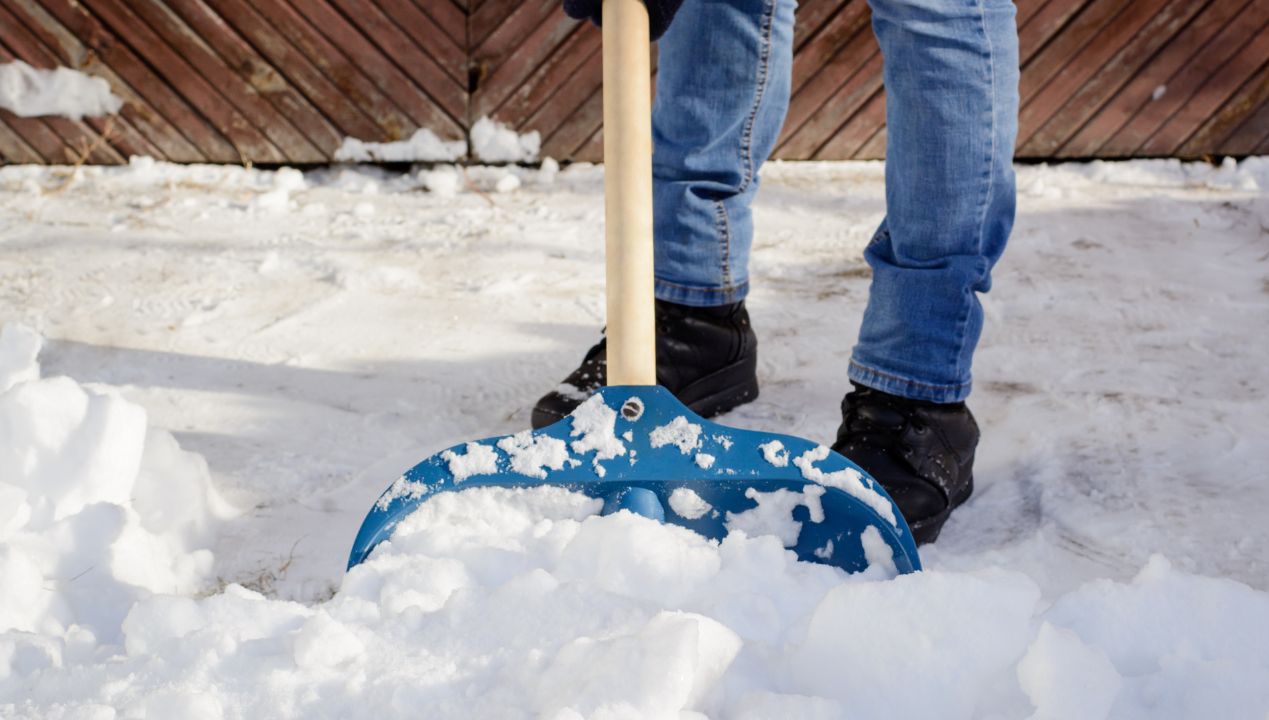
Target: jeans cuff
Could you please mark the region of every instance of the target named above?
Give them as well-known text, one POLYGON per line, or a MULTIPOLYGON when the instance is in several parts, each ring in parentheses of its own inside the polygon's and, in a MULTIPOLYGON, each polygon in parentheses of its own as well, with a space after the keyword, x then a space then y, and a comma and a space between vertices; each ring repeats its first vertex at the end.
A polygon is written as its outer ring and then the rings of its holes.
POLYGON ((944 404, 962 402, 969 396, 973 384, 969 381, 958 384, 931 384, 863 365, 853 359, 849 363, 848 376, 851 381, 879 391, 909 399, 944 404))
POLYGON ((655 282, 655 295, 657 299, 681 305, 696 307, 713 307, 735 303, 745 299, 749 291, 749 281, 721 288, 699 287, 689 287, 657 278, 655 282))

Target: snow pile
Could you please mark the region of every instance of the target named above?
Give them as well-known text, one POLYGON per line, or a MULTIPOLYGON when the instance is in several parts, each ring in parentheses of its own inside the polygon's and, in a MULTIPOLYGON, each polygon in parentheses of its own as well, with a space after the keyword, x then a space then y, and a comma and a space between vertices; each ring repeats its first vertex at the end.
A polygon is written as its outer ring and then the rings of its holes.
POLYGON ((51 70, 35 68, 22 61, 0 64, 0 107, 22 117, 61 116, 77 120, 85 116, 99 116, 117 113, 123 107, 123 100, 112 93, 109 83, 102 78, 94 77, 70 68, 61 67, 51 70))
POLYGON ((447 141, 440 138, 429 129, 418 129, 408 140, 389 142, 373 142, 347 137, 336 151, 335 160, 341 162, 449 162, 457 160, 467 153, 467 144, 464 140, 447 141))
POLYGON ((3 581, 0 602, 0 678, 9 674, 27 639, 11 631, 38 633, 48 647, 59 647, 63 640, 82 646, 118 642, 122 620, 134 603, 155 593, 191 593, 207 586, 213 558, 209 549, 217 523, 229 511, 212 487, 204 459, 180 449, 169 433, 147 428, 146 411, 109 392, 84 387, 65 377, 40 379, 36 356, 42 343, 38 335, 23 326, 6 325, 0 335, 0 577, 3 581))
POLYGON ((33 636, 9 636, 9 654, 0 645, 0 712, 13 717, 45 717, 50 711, 130 717, 367 717, 724 718, 942 717, 1181 718, 1202 715, 1261 719, 1269 701, 1269 597, 1237 583, 1182 574, 1157 558, 1131 582, 1095 581, 1049 604, 1026 575, 996 570, 967 573, 932 571, 894 578, 882 567, 850 577, 830 567, 796 562, 775 537, 734 534, 719 545, 678 527, 624 513, 597 517, 599 500, 544 486, 533 490, 482 488, 435 497, 402 523, 393 540, 346 576, 336 597, 315 607, 268 598, 237 586, 205 599, 161 595, 140 601, 124 621, 124 641, 109 662, 94 661, 33 636))
POLYGON ((514 130, 483 116, 471 128, 471 150, 474 158, 486 162, 532 162, 537 160, 540 149, 541 137, 536 130, 522 135, 517 134, 514 130))

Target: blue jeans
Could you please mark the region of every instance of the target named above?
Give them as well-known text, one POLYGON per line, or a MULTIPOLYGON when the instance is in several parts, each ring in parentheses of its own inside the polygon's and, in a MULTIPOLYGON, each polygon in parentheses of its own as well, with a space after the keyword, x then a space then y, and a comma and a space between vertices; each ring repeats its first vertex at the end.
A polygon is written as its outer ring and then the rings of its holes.
MULTIPOLYGON (((882 49, 887 100, 886 216, 864 254, 873 271, 869 300, 848 371, 849 378, 862 385, 909 398, 944 403, 962 401, 971 391, 971 359, 983 327, 982 309, 977 295, 990 289, 990 271, 1004 250, 1014 219, 1015 187, 1012 158, 1017 122, 1018 53, 1014 6, 1010 0, 870 0, 874 31, 882 49)), ((688 0, 659 45, 659 70, 653 116, 657 298, 686 305, 714 306, 743 300, 749 290, 747 268, 753 230, 750 208, 762 163, 772 151, 788 109, 795 0, 688 0)))

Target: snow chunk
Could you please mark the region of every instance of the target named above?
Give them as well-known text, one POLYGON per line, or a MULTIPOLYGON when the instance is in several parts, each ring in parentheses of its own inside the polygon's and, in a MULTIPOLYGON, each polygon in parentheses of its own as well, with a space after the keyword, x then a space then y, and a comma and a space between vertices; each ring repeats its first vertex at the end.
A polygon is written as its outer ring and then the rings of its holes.
POLYGON ((416 500, 432 491, 428 484, 410 481, 404 476, 396 479, 382 495, 376 500, 375 507, 381 511, 386 511, 393 502, 399 499, 405 498, 409 500, 416 500))
POLYGON ((762 451, 764 459, 770 464, 775 467, 787 467, 789 460, 788 452, 780 440, 773 440, 769 442, 759 445, 759 449, 762 451))
POLYGON ((1122 679, 1115 667, 1103 652, 1085 645, 1075 632, 1055 627, 1045 621, 1017 668, 1019 682, 1035 707, 1034 720, 1062 720, 1069 718, 1100 720, 1107 718, 1122 684, 1122 679))
POLYGON ((869 525, 861 534, 860 538, 862 547, 869 569, 877 568, 886 577, 891 578, 898 575, 898 571, 894 561, 893 550, 883 538, 879 529, 873 525, 869 525))
POLYGON ((695 713, 737 656, 744 642, 734 631, 704 615, 674 611, 661 611, 635 632, 600 639, 580 638, 563 647, 544 673, 536 707, 539 717, 603 717, 656 718, 685 717, 695 713))
POLYGON ((6 589, 0 596, 0 632, 15 630, 67 637, 87 631, 96 641, 115 642, 121 634, 121 623, 132 604, 157 592, 196 592, 212 581, 212 556, 208 548, 219 523, 233 512, 213 488, 205 460, 181 449, 169 433, 148 427, 146 411, 106 389, 87 388, 66 377, 40 379, 33 355, 40 342, 30 331, 9 327, 0 333, 0 361, 13 384, 0 394, 0 576, 6 589))
POLYGON ((879 493, 866 485, 861 474, 853 468, 847 468, 827 474, 821 469, 814 467, 814 463, 823 460, 828 457, 829 450, 828 446, 820 445, 796 458, 793 462, 801 471, 803 478, 823 485, 840 489, 860 500, 893 525, 898 526, 897 519, 893 511, 893 505, 879 493))
POLYGON ((581 455, 593 450, 596 452, 595 461, 606 460, 625 454, 626 448, 624 444, 615 434, 617 413, 605 403, 599 394, 592 396, 576 408, 571 414, 573 421, 570 436, 579 438, 571 443, 572 451, 581 455))
POLYGON ((481 117, 473 126, 471 130, 472 155, 476 159, 487 162, 531 162, 537 159, 540 148, 540 135, 536 130, 522 135, 518 134, 512 129, 487 117, 481 117))
POLYGON ((691 489, 680 487, 671 492, 669 503, 672 510, 681 517, 691 520, 699 519, 714 509, 711 505, 691 489))
POLYGON ((353 661, 364 653, 364 645, 353 632, 325 612, 318 612, 308 619, 296 637, 294 647, 294 658, 297 666, 301 668, 335 668, 353 661))
POLYGON ((1025 577, 1000 573, 984 577, 928 571, 900 576, 888 582, 849 582, 839 584, 824 595, 800 634, 805 638, 792 653, 790 665, 791 691, 837 700, 850 710, 850 716, 864 718, 974 718, 981 698, 1000 686, 1000 677, 1016 663, 1032 634, 1031 618, 1039 600, 1039 590, 1025 577), (953 660, 938 650, 943 646, 959 648, 953 660), (911 692, 913 677, 921 678, 921 692, 911 692))
POLYGON ((427 191, 440 197, 448 198, 456 196, 461 190, 464 182, 458 170, 452 166, 445 166, 426 170, 420 170, 417 176, 418 181, 427 191))
POLYGON ((675 445, 682 454, 688 454, 700 447, 702 430, 701 426, 689 422, 685 416, 678 416, 668 424, 654 428, 649 435, 652 448, 658 448, 668 445, 675 445))
POLYGON ((443 451, 442 457, 446 462, 455 482, 461 482, 474 475, 485 475, 497 473, 497 454, 492 447, 471 441, 465 447, 465 454, 459 455, 450 450, 443 451))
POLYGON ((739 513, 727 512, 726 525, 729 532, 741 531, 750 536, 773 535, 779 538, 785 548, 795 547, 803 524, 793 518, 793 510, 800 505, 807 505, 812 511, 812 522, 822 522, 824 515, 818 499, 824 489, 818 488, 808 496, 802 493, 781 489, 768 493, 764 493, 748 487, 745 496, 757 502, 757 506, 739 513))
POLYGON ((17 384, 37 379, 40 371, 37 357, 43 343, 42 337, 33 330, 21 324, 11 323, 4 325, 0 332, 0 395, 17 384))
POLYGON ((334 159, 339 162, 451 162, 462 158, 467 152, 467 144, 464 140, 446 141, 441 139, 429 129, 420 128, 407 140, 391 142, 372 142, 346 137, 335 153, 334 159))
POLYGON ((705 453, 697 453, 694 457, 694 461, 699 468, 708 469, 714 465, 716 459, 713 455, 705 453))
POLYGON ((0 65, 0 107, 22 117, 59 116, 79 120, 85 116, 102 116, 119 113, 124 101, 113 93, 107 81, 63 66, 52 70, 35 68, 20 60, 0 65))
POLYGON ((510 456, 512 470, 523 475, 539 478, 547 478, 547 470, 561 470, 570 458, 568 447, 563 440, 544 435, 536 435, 531 431, 527 430, 512 436, 506 437, 498 442, 498 447, 510 456))

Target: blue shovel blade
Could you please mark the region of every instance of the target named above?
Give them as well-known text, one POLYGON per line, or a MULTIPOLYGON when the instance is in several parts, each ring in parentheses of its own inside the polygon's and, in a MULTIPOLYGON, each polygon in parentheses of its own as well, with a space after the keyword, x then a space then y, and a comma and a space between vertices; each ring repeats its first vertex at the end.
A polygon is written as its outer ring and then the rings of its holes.
POLYGON ((603 388, 568 417, 546 428, 454 446, 417 464, 384 492, 363 522, 350 555, 349 569, 365 560, 378 544, 390 538, 396 525, 435 494, 491 486, 518 488, 554 485, 604 501, 604 514, 625 510, 692 530, 707 538, 721 541, 731 530, 778 535, 801 560, 835 565, 851 573, 863 570, 887 548, 899 573, 920 571, 920 561, 909 527, 885 490, 856 465, 826 447, 797 437, 731 428, 706 421, 682 405, 670 392, 658 386, 614 386, 603 388))

